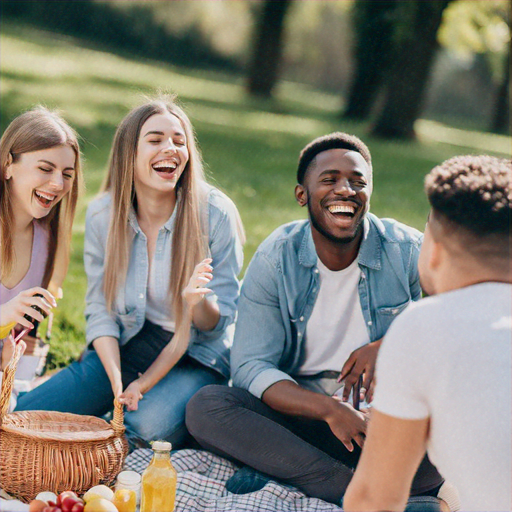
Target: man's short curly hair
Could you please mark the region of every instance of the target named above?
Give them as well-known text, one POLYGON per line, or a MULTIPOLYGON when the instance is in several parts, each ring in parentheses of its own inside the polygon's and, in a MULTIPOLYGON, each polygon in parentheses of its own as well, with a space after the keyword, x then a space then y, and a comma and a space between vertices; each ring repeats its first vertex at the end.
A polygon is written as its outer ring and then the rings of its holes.
POLYGON ((300 154, 297 173, 297 182, 302 185, 307 171, 314 159, 319 153, 333 149, 345 149, 355 151, 361 154, 367 163, 371 171, 372 167, 371 160, 371 155, 367 146, 356 136, 341 132, 333 132, 333 133, 319 137, 314 140, 304 147, 300 154))
POLYGON ((511 160, 484 155, 477 156, 467 155, 451 158, 433 169, 425 178, 425 189, 430 203, 434 211, 439 213, 451 222, 464 228, 478 237, 485 237, 491 235, 502 235, 510 237, 511 230, 512 194, 511 184, 512 172, 511 160))

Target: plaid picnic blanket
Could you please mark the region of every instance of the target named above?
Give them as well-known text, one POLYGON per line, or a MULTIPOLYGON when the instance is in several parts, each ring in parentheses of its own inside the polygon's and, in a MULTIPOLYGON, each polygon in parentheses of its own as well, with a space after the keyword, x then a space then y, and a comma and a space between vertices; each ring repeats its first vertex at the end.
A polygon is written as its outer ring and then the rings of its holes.
MULTIPOLYGON (((172 462, 178 473, 178 479, 176 501, 176 512, 222 512, 226 511, 271 512, 321 512, 326 511, 341 512, 342 509, 333 504, 314 498, 309 498, 298 489, 271 481, 266 484, 264 488, 256 492, 240 495, 229 493, 225 487, 225 483, 234 473, 238 469, 236 465, 220 457, 205 451, 189 449, 184 449, 172 453, 172 462)), ((149 463, 153 453, 151 449, 138 449, 127 457, 124 469, 129 469, 142 474, 149 463)))

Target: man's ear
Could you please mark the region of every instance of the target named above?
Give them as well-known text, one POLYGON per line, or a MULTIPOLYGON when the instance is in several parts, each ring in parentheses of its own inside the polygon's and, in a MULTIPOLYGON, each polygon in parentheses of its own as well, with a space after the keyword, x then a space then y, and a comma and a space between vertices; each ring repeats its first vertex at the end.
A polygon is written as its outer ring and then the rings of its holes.
POLYGON ((302 207, 306 205, 308 200, 307 196, 307 192, 303 185, 299 184, 297 184, 295 188, 295 195, 296 199, 300 206, 302 206, 302 207))
POLYGON ((442 262, 446 252, 442 243, 439 241, 432 240, 431 250, 430 251, 428 264, 431 269, 434 270, 438 269, 442 262))

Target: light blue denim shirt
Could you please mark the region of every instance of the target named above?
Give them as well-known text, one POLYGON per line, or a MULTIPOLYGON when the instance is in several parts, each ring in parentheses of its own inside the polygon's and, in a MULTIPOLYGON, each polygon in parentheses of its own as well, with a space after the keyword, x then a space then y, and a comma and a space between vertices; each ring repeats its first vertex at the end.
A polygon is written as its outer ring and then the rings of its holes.
MULTIPOLYGON (((92 201, 87 210, 84 249, 84 262, 88 280, 86 299, 86 340, 89 344, 102 335, 116 337, 122 346, 142 329, 146 316, 149 265, 146 236, 139 227, 134 211, 130 213, 129 222, 134 234, 126 279, 115 301, 112 314, 107 311, 103 289, 104 262, 111 207, 111 196, 107 193, 92 201)), ((233 325, 236 315, 239 292, 239 282, 237 278, 243 263, 243 252, 237 230, 236 207, 227 196, 209 185, 207 194, 210 256, 213 260, 213 278, 208 285, 214 294, 207 299, 217 301, 220 311, 220 320, 212 331, 201 331, 193 327, 188 354, 201 363, 218 371, 229 378, 229 353, 232 342, 233 325)), ((153 270, 163 276, 157 280, 158 286, 168 289, 169 283, 172 238, 175 215, 174 213, 158 233, 153 270)), ((161 289, 159 295, 165 292, 161 289)))
MULTIPOLYGON (((239 310, 231 356, 231 372, 234 386, 247 389, 259 399, 268 387, 281 380, 293 380, 303 362, 306 326, 311 315, 319 290, 319 272, 317 268, 317 256, 311 232, 310 221, 293 222, 280 227, 261 244, 247 269, 241 292, 239 310)), ((418 300, 421 296, 417 263, 422 237, 419 231, 391 219, 380 219, 369 213, 364 220, 364 233, 358 256, 358 264, 360 268, 359 293, 363 316, 367 327, 370 341, 376 341, 384 335, 395 317, 413 300, 418 300)))

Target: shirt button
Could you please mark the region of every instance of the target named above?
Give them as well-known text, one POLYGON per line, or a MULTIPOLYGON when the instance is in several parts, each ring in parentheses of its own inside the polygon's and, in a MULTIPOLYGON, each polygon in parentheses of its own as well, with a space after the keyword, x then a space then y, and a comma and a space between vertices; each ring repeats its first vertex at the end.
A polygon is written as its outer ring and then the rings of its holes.
POLYGON ((361 273, 361 278, 364 279, 366 278, 366 276, 364 272, 361 273))
POLYGON ((304 316, 301 316, 299 319, 301 322, 304 321, 304 316))
POLYGON ((367 324, 371 326, 372 325, 372 321, 368 321, 367 324))
POLYGON ((210 364, 214 365, 215 363, 216 365, 217 361, 216 359, 212 359, 210 364))
POLYGON ((316 292, 317 288, 316 290, 316 286, 315 289, 314 287, 312 291, 315 292, 316 292))
POLYGON ((314 273, 318 274, 319 272, 318 268, 315 268, 314 271, 314 273))
POLYGON ((298 333, 298 337, 299 339, 302 335, 299 331, 298 333))
POLYGON ((139 294, 139 299, 143 299, 144 298, 144 294, 142 293, 139 294))

